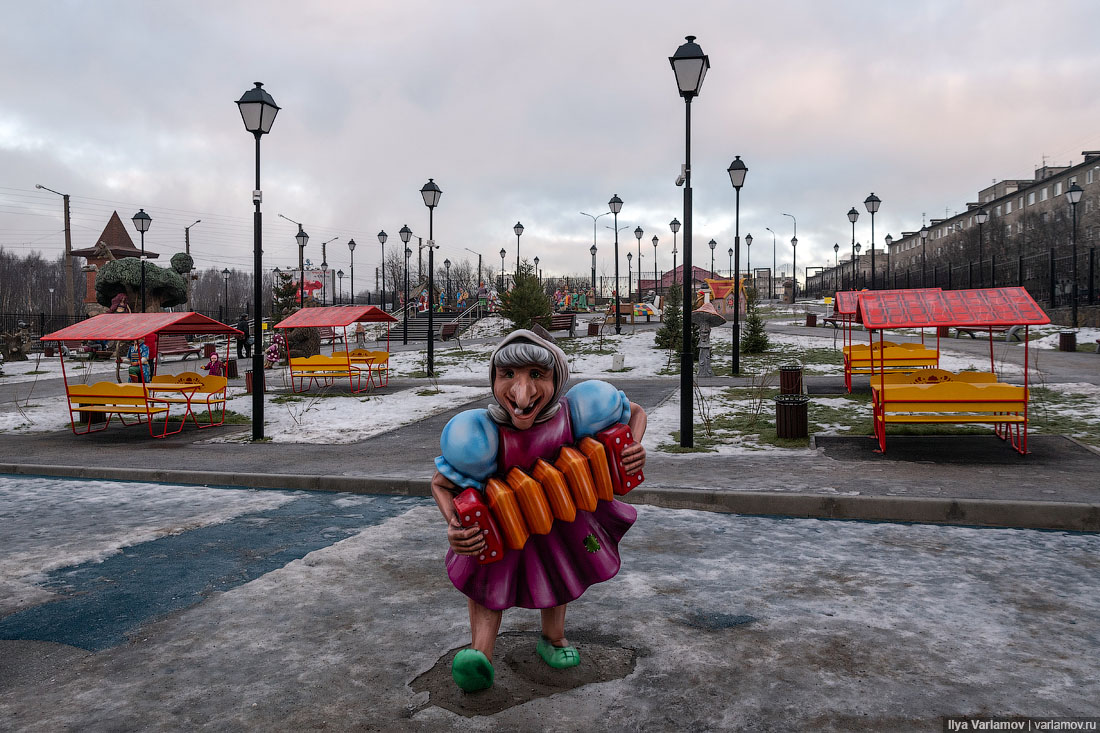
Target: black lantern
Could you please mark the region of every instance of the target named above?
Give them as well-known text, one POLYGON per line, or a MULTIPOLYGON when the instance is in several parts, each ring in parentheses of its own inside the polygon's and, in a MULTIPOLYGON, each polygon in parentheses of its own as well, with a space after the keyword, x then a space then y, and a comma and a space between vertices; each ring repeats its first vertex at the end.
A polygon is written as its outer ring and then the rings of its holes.
POLYGON ((1072 212, 1072 277, 1071 296, 1072 300, 1071 309, 1071 326, 1076 329, 1078 325, 1078 268, 1077 245, 1077 206, 1081 200, 1084 191, 1075 181, 1066 192, 1066 197, 1071 206, 1072 212))
POLYGON ((132 217, 132 222, 141 235, 141 313, 146 311, 145 261, 144 238, 144 234, 149 228, 151 224, 151 217, 140 208, 139 212, 132 217))
POLYGON ((680 45, 675 53, 669 60, 674 71, 680 96, 689 100, 698 95, 705 76, 710 66, 709 58, 695 42, 695 36, 685 36, 687 43, 680 45))
POLYGON ((420 190, 425 205, 429 208, 429 236, 428 243, 429 249, 428 324, 427 375, 430 377, 434 376, 434 328, 433 315, 434 307, 432 301, 435 297, 434 290, 434 251, 436 247, 434 241, 434 208, 438 205, 441 195, 441 189, 434 183, 434 179, 430 179, 420 190))

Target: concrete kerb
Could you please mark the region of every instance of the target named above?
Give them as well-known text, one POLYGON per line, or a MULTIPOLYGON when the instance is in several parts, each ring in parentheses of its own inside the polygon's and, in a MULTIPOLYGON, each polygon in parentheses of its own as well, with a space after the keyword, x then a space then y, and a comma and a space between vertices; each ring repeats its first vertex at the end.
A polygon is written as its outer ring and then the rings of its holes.
MULTIPOLYGON (((924 497, 841 495, 741 491, 664 487, 639 487, 623 498, 626 502, 675 509, 687 509, 758 516, 813 518, 822 519, 917 523, 1091 532, 1100 532, 1100 504, 1042 501, 1018 501, 924 497)), ((0 474, 25 475, 110 480, 175 483, 224 487, 341 492, 409 496, 430 496, 429 480, 416 478, 281 474, 257 474, 127 468, 10 464, 0 464, 0 474)))

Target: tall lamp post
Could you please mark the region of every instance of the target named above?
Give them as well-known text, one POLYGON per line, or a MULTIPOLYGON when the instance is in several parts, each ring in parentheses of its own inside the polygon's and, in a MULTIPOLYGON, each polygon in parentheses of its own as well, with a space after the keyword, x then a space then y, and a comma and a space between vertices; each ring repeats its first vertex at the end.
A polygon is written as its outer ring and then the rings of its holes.
POLYGON ((710 272, 712 278, 716 277, 714 269, 714 252, 717 245, 716 241, 712 238, 708 243, 708 246, 711 252, 710 272))
POLYGON ((1083 190, 1075 181, 1066 192, 1067 199, 1071 205, 1072 213, 1072 280, 1071 295, 1072 299, 1071 310, 1071 324, 1073 328, 1077 328, 1078 324, 1078 268, 1077 245, 1077 207, 1083 195, 1083 190))
POLYGON ((838 259, 839 245, 838 243, 834 243, 834 295, 839 289, 839 263, 838 259))
MULTIPOLYGON (((326 305, 326 296, 331 300, 332 296, 328 289, 328 282, 327 275, 329 268, 327 261, 327 244, 337 240, 340 237, 335 237, 322 243, 322 261, 321 265, 323 286, 322 289, 322 306, 326 305)), ((335 270, 333 284, 335 285, 335 270)))
MULTIPOLYGON (((892 235, 888 233, 884 239, 886 247, 887 259, 886 276, 890 275, 891 271, 891 264, 892 258, 889 251, 893 241, 892 235)), ((889 281, 884 275, 884 286, 890 287, 889 281)), ((923 258, 922 260, 922 268, 923 266, 923 258)), ((923 286, 923 279, 922 281, 922 288, 923 286)))
POLYGON ((589 253, 592 255, 592 278, 593 302, 595 302, 596 296, 596 268, 595 257, 597 249, 596 246, 596 221, 603 216, 613 213, 609 211, 599 215, 592 215, 585 212, 579 212, 580 214, 591 218, 593 222, 593 243, 589 253))
POLYGON ((776 237, 775 232, 768 227, 765 229, 772 233, 773 237, 773 265, 770 273, 769 282, 769 298, 774 299, 774 287, 776 264, 776 237))
POLYGON ((733 265, 733 259, 734 251, 731 246, 727 251, 729 260, 728 265, 729 279, 734 280, 733 265))
POLYGON ((856 242, 854 246, 853 265, 853 271, 852 290, 859 290, 858 280, 859 260, 859 254, 862 248, 860 243, 856 242))
POLYGON ((305 307, 304 268, 304 249, 309 240, 309 236, 302 228, 303 225, 299 224, 299 232, 294 236, 299 247, 299 267, 300 271, 299 292, 300 307, 305 307))
POLYGON ((350 300, 351 304, 355 305, 354 273, 354 251, 356 247, 356 241, 352 238, 348 240, 348 245, 350 256, 350 282, 349 280, 350 300))
POLYGON ((399 236, 405 247, 404 278, 404 298, 402 340, 404 346, 408 344, 408 321, 409 299, 409 259, 411 256, 411 249, 407 246, 412 236, 412 232, 406 224, 399 231, 399 236))
POLYGON ((507 253, 505 248, 502 247, 499 253, 502 261, 500 281, 500 292, 503 293, 505 284, 504 277, 505 258, 507 253))
MULTIPOLYGON (((922 225, 920 232, 922 262, 922 278, 921 283, 922 289, 925 285, 924 278, 924 267, 926 247, 927 238, 929 233, 927 227, 927 226, 922 225)), ((907 271, 908 273, 908 266, 907 271)))
POLYGON ((641 281, 642 263, 642 256, 640 248, 640 242, 644 234, 643 229, 639 226, 635 229, 634 233, 637 240, 637 253, 639 264, 638 286, 636 290, 637 294, 637 300, 641 302, 641 289, 640 285, 641 281))
POLYGON ((739 373, 739 346, 740 324, 739 316, 740 306, 740 293, 739 274, 740 270, 739 255, 740 244, 739 227, 739 203, 740 191, 744 183, 747 173, 747 167, 738 155, 727 169, 731 182, 735 190, 735 237, 733 270, 734 276, 734 316, 732 342, 732 373, 735 375, 739 373))
POLYGON ((623 202, 616 193, 609 201, 608 206, 613 215, 615 233, 614 246, 615 276, 615 326, 616 334, 621 334, 621 317, 620 308, 621 298, 619 282, 618 237, 617 215, 621 210, 623 202))
POLYGON ((146 289, 144 235, 151 225, 151 217, 141 208, 138 213, 133 216, 132 220, 136 228, 141 233, 141 313, 146 312, 146 289))
MULTIPOLYGON (((796 247, 797 241, 797 220, 794 215, 787 213, 783 213, 782 215, 792 218, 793 226, 792 248, 796 247)), ((794 266, 795 262, 792 262, 793 278, 792 305, 797 294, 797 272, 794 266)))
POLYGON ((382 229, 377 236, 381 246, 381 306, 383 311, 385 311, 386 290, 385 279, 385 244, 388 238, 387 233, 382 229))
POLYGON ((344 273, 342 269, 338 269, 336 274, 338 279, 337 304, 343 304, 342 295, 342 280, 344 276, 344 273))
POLYGON ((542 283, 542 279, 541 274, 539 268, 539 264, 540 260, 538 256, 533 257, 533 262, 535 270, 535 274, 538 280, 541 288, 542 283))
POLYGON ((596 289, 596 260, 597 248, 594 243, 589 250, 592 258, 591 267, 591 274, 593 297, 593 306, 595 306, 597 296, 596 289))
POLYGON ((631 297, 632 271, 631 264, 632 266, 633 253, 628 252, 626 256, 628 263, 628 303, 632 303, 633 301, 631 297))
POLYGON ((691 102, 699 94, 703 80, 710 65, 709 58, 695 42, 695 36, 686 36, 686 43, 680 46, 669 60, 674 72, 679 93, 685 103, 685 160, 683 170, 684 189, 683 204, 685 223, 684 292, 681 367, 681 385, 680 446, 690 448, 694 445, 692 400, 693 390, 692 320, 690 316, 693 304, 693 294, 690 287, 692 267, 692 203, 690 143, 691 135, 691 102))
POLYGON ((746 268, 747 278, 754 282, 753 272, 751 266, 751 246, 753 238, 750 232, 745 239, 746 244, 747 264, 746 268))
POLYGON ((857 253, 856 244, 854 236, 855 232, 855 225, 860 215, 853 205, 847 214, 847 217, 852 226, 852 232, 851 241, 853 268, 852 290, 857 290, 855 272, 856 274, 855 265, 856 257, 857 253))
POLYGON ((261 210, 262 192, 260 186, 260 137, 268 132, 279 110, 271 95, 264 91, 260 82, 256 82, 254 88, 245 92, 237 103, 246 129, 255 136, 255 185, 252 195, 254 206, 254 311, 256 322, 257 346, 252 351, 253 360, 252 369, 253 382, 252 399, 252 435, 254 441, 264 439, 264 384, 262 334, 263 281, 261 276, 262 270, 262 217, 261 210))
POLYGON ((228 301, 228 283, 230 275, 230 269, 226 268, 221 273, 223 276, 224 289, 223 294, 223 320, 229 320, 228 301))
POLYGON ((677 234, 680 229, 681 225, 678 219, 674 218, 669 225, 674 236, 673 257, 673 285, 676 285, 676 258, 678 246, 677 245, 677 234))
POLYGON ((871 290, 876 290, 875 249, 874 218, 881 205, 881 200, 872 192, 864 201, 867 210, 871 215, 871 240, 870 244, 871 262, 871 290))
POLYGON ((520 238, 524 230, 524 228, 521 222, 517 221, 516 225, 512 228, 517 238, 517 263, 515 272, 518 279, 520 264, 520 238))
POLYGON ((428 245, 429 249, 428 318, 427 376, 434 377, 434 331, 433 312, 434 308, 432 302, 434 298, 434 250, 436 246, 434 240, 434 209, 438 204, 441 194, 441 190, 435 182, 430 178, 420 191, 425 205, 429 208, 429 234, 428 245))
POLYGON ((446 305, 450 298, 450 293, 451 289, 450 284, 450 271, 451 263, 448 257, 444 262, 446 276, 446 280, 444 296, 444 305, 446 305))
POLYGON ((655 296, 659 293, 658 278, 657 249, 659 241, 658 237, 654 235, 651 240, 654 248, 654 292, 655 296))
POLYGON ((984 288, 984 280, 982 251, 983 243, 983 226, 988 220, 989 216, 983 207, 980 209, 975 218, 979 226, 978 251, 978 262, 979 288, 984 288))
POLYGON ((792 305, 796 302, 797 296, 797 257, 796 250, 798 241, 796 237, 792 237, 791 241, 792 247, 792 305))

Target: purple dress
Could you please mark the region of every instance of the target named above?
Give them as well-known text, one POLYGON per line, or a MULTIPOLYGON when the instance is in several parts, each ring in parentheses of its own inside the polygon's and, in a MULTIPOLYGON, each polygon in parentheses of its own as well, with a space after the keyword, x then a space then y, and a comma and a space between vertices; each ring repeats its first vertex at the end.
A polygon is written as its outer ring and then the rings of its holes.
MULTIPOLYGON (((516 606, 543 609, 568 603, 579 597, 591 585, 613 578, 621 567, 617 544, 637 518, 636 510, 628 504, 616 501, 600 501, 593 513, 578 509, 575 521, 570 524, 556 519, 547 535, 531 534, 523 549, 506 551, 503 560, 482 566, 474 557, 458 555, 449 549, 446 556, 448 577, 461 592, 489 609, 500 610, 516 606)), ((576 439, 618 421, 621 411, 597 427, 590 425, 575 436, 567 397, 562 399, 563 407, 550 420, 523 431, 493 424, 497 431, 496 469, 492 473, 502 475, 515 466, 528 470, 540 457, 553 463, 563 445, 572 445, 576 439)), ((447 459, 447 438, 444 432, 444 455, 447 459)), ((624 412, 629 416, 629 401, 624 412)))

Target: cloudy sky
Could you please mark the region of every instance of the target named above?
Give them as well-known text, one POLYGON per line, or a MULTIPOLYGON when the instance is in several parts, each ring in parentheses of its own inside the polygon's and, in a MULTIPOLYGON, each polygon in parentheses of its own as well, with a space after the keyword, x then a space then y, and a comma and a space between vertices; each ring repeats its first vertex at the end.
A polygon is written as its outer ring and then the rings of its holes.
MULTIPOLYGON (((671 266, 671 218, 683 219, 682 192, 673 183, 684 157, 684 111, 667 58, 693 33, 713 64, 692 110, 696 264, 709 266, 708 239, 717 239, 720 270, 734 241, 734 194, 725 169, 737 154, 750 168, 741 197, 741 234, 753 233, 752 264, 770 264, 774 229, 779 267, 790 262, 791 214, 798 218, 798 266, 831 263, 833 242, 850 245, 849 207, 860 209, 855 238, 866 246, 872 235, 863 201, 873 190, 884 202, 875 218, 876 241, 961 209, 995 179, 1030 177, 1039 165, 1080 163, 1082 150, 1100 149, 1100 5, 1092 0, 960 2, 657 0, 536 0, 260 2, 4 2, 0 57, 0 246, 13 251, 62 251, 61 199, 34 187, 37 182, 73 197, 73 247, 91 246, 116 208, 126 224, 140 206, 154 218, 145 245, 166 255, 183 249, 184 227, 201 218, 190 234, 197 266, 251 269, 253 145, 233 102, 259 80, 283 108, 263 145, 265 266, 295 266, 297 228, 278 214, 303 223, 311 239, 305 255, 319 263, 321 241, 339 238, 327 247, 330 266, 348 268, 347 239, 354 237, 359 290, 381 258, 376 232, 385 229, 394 248, 402 224, 427 237, 428 215, 418 191, 431 176, 444 192, 434 220, 440 257, 477 259, 467 248, 499 267, 502 246, 515 261, 515 221, 523 222, 522 257, 539 256, 547 274, 588 274, 594 225, 578 212, 603 213, 612 194, 622 197, 620 251, 636 250, 635 226, 644 229, 642 267, 652 273, 654 233, 660 270, 671 266)), ((610 215, 596 227, 600 274, 612 272, 610 215)))

